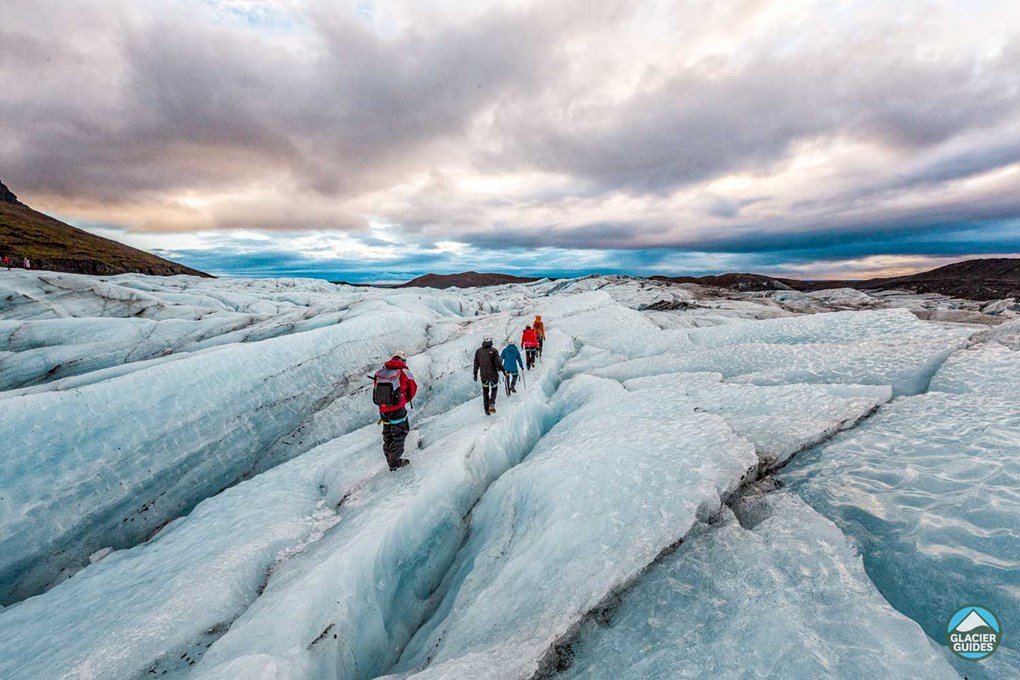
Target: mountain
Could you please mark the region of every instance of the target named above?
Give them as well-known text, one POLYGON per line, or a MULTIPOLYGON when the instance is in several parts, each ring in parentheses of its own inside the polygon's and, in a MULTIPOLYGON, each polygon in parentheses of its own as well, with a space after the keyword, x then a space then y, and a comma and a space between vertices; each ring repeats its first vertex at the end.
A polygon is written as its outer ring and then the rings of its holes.
POLYGON ((939 293, 956 297, 978 300, 993 300, 1011 297, 1020 297, 1020 258, 989 258, 969 260, 948 265, 932 270, 906 276, 875 279, 853 283, 852 287, 864 290, 883 290, 903 288, 920 293, 939 293))
POLYGON ((78 229, 30 208, 19 201, 13 193, 0 181, 0 255, 11 255, 17 263, 27 256, 32 262, 33 268, 38 269, 97 275, 136 273, 155 275, 187 274, 205 277, 209 275, 106 238, 78 229))
POLYGON ((740 291, 793 290, 808 291, 837 288, 852 288, 860 290, 880 290, 905 289, 920 293, 936 293, 973 300, 996 300, 1012 297, 1020 297, 1020 258, 985 258, 969 260, 906 276, 853 281, 843 280, 807 281, 747 273, 730 273, 719 275, 698 277, 682 276, 678 277, 660 276, 650 277, 655 280, 677 283, 691 283, 740 291))
POLYGON ((0 182, 0 204, 23 205, 17 198, 15 194, 2 182, 0 182))
POLYGON ((453 274, 424 274, 397 287, 416 287, 444 289, 452 287, 467 288, 491 286, 515 283, 523 283, 532 282, 539 279, 532 277, 522 277, 497 273, 482 273, 471 271, 453 274))

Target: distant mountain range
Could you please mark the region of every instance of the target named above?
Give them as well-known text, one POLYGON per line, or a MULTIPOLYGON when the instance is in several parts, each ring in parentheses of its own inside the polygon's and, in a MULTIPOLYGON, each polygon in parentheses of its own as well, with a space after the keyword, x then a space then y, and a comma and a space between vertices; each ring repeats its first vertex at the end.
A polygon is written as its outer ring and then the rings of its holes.
MULTIPOLYGON (((739 291, 794 290, 807 291, 837 288, 853 288, 861 290, 880 290, 905 289, 920 293, 935 293, 975 300, 994 300, 1011 297, 1020 297, 1020 258, 990 258, 970 260, 907 276, 856 281, 806 281, 748 273, 735 273, 698 277, 682 276, 678 277, 654 276, 653 280, 675 283, 690 283, 739 291)), ((492 273, 465 272, 458 274, 428 274, 404 283, 402 287, 430 287, 435 288, 488 286, 533 281, 537 279, 492 273)))
MULTIPOLYGON (((0 181, 0 255, 10 255, 18 262, 27 257, 39 269, 98 275, 137 273, 156 275, 186 274, 200 276, 210 275, 154 255, 73 227, 24 205, 11 190, 0 181)), ((974 300, 993 300, 1020 296, 1020 258, 989 258, 970 260, 907 276, 853 281, 806 281, 748 273, 730 273, 701 277, 679 276, 653 276, 653 280, 677 283, 690 283, 739 291, 796 290, 805 291, 846 287, 862 290, 905 289, 920 293, 937 293, 974 300)), ((505 274, 468 271, 454 274, 424 274, 397 287, 462 288, 533 282, 538 278, 505 274)))
POLYGON ((505 284, 533 282, 540 279, 532 277, 523 277, 497 273, 482 273, 471 271, 453 274, 426 274, 413 279, 397 287, 422 287, 443 289, 452 287, 463 288, 492 286, 505 284))
POLYGON ((78 229, 30 208, 18 200, 15 194, 0 181, 0 256, 9 255, 19 264, 23 258, 29 258, 34 268, 39 269, 97 275, 109 275, 125 273, 140 273, 154 275, 189 274, 199 276, 210 276, 204 273, 114 241, 78 229))
MULTIPOLYGON (((866 290, 908 289, 920 293, 937 293, 975 300, 992 300, 1020 296, 1020 258, 988 258, 969 260, 952 264, 928 271, 906 276, 874 279, 852 283, 851 287, 866 290)), ((839 283, 846 286, 846 282, 824 282, 828 284, 839 283)), ((829 289, 833 285, 823 285, 829 289)))

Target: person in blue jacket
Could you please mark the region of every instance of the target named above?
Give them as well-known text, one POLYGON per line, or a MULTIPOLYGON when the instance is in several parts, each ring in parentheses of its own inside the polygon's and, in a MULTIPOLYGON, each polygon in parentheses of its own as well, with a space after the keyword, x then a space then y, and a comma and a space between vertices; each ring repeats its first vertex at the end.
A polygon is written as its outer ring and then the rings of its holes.
POLYGON ((508 395, 516 392, 516 385, 519 375, 519 368, 523 370, 524 366, 521 354, 512 338, 508 340, 508 345, 501 351, 501 357, 506 378, 506 391, 508 395))

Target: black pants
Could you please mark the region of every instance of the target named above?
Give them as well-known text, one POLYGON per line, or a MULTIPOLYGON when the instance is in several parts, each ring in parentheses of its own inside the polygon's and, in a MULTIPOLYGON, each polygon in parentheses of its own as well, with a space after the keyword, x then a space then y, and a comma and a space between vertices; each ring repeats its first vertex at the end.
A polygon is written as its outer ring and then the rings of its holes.
POLYGON ((499 388, 499 381, 497 377, 497 380, 493 382, 482 381, 483 401, 483 407, 485 412, 488 413, 490 406, 494 407, 499 388))
POLYGON ((394 466, 403 455, 405 446, 405 441, 410 431, 409 423, 406 409, 402 408, 396 411, 380 414, 383 421, 383 445, 385 457, 390 467, 394 466))
POLYGON ((544 348, 544 343, 545 337, 541 335, 538 339, 539 344, 538 351, 538 356, 542 356, 544 348))
POLYGON ((507 373, 505 376, 507 393, 509 394, 513 389, 514 391, 519 375, 516 373, 507 373))
POLYGON ((538 348, 526 348, 525 352, 526 358, 526 366, 528 370, 535 366, 536 362, 536 358, 538 353, 538 348))

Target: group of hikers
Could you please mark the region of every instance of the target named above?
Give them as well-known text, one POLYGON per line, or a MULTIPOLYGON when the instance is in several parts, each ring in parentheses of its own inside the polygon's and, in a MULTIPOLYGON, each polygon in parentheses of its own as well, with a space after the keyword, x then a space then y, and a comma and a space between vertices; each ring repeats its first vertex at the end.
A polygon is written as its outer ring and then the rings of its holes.
MULTIPOLYGON (((487 334, 474 356, 473 378, 477 382, 481 377, 484 411, 487 416, 496 413, 495 405, 502 378, 507 395, 514 394, 522 370, 531 370, 541 357, 545 340, 545 327, 540 315, 536 315, 535 320, 524 329, 520 343, 524 350, 523 360, 514 338, 509 338, 502 352, 496 350, 492 336, 487 334)), ((407 354, 400 350, 373 377, 373 401, 378 406, 383 433, 383 451, 391 472, 408 465, 410 461, 403 457, 406 438, 410 431, 407 412, 419 387, 406 363, 407 354)))
POLYGON ((505 389, 508 396, 515 393, 520 370, 533 368, 543 349, 545 337, 545 331, 541 316, 536 316, 534 322, 526 327, 522 334, 521 345, 524 349, 525 355, 523 360, 514 338, 508 338, 506 347, 500 352, 495 349, 492 336, 485 336, 481 347, 475 351, 473 375, 476 383, 481 376, 483 400, 483 409, 486 415, 493 415, 496 411, 495 406, 502 376, 505 381, 505 389))
MULTIPOLYGON (((13 266, 17 266, 17 259, 8 255, 2 255, 2 265, 6 267, 9 271, 13 266)), ((31 269, 31 260, 26 257, 22 259, 22 268, 27 269, 25 270, 31 269)))

